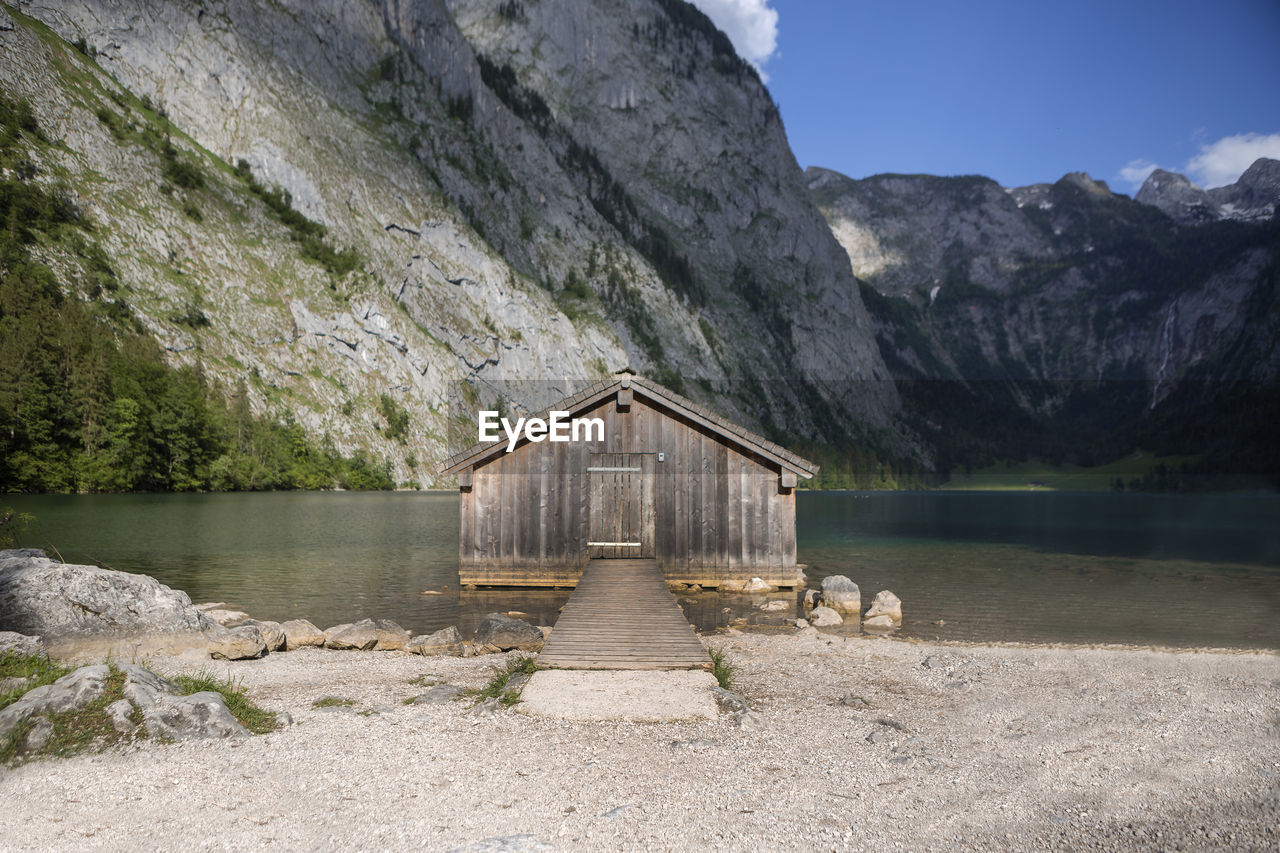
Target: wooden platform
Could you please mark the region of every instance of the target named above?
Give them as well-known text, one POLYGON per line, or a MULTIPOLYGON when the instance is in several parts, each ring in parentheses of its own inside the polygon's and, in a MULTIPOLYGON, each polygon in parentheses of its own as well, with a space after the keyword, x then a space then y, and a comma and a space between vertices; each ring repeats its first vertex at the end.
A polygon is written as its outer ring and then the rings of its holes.
POLYGON ((654 559, 598 559, 590 561, 537 660, 539 664, 550 667, 573 669, 688 669, 710 667, 709 655, 684 616, 654 559))

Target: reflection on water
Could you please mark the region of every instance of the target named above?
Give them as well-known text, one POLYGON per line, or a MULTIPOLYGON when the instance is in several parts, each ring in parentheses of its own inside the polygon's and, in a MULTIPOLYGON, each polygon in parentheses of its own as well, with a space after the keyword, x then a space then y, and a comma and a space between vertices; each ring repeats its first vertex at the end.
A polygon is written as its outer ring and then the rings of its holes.
MULTIPOLYGON (((1280 648, 1280 497, 1265 495, 1168 496, 956 493, 880 494, 802 492, 799 496, 798 550, 813 587, 827 574, 847 574, 861 586, 865 605, 879 589, 891 589, 904 600, 904 634, 941 639, 1136 643, 1280 648)), ((12 496, 6 503, 38 517, 22 545, 56 547, 64 559, 149 574, 201 601, 227 601, 265 619, 307 618, 322 627, 365 617, 394 619, 417 634, 454 624, 467 636, 488 611, 520 610, 538 624, 553 624, 569 590, 459 590, 456 573, 458 502, 453 493, 276 493, 225 495, 12 496)), ((682 592, 678 597, 690 621, 705 631, 744 617, 754 623, 781 625, 798 615, 796 594, 756 596, 682 592), (760 610, 772 599, 786 602, 784 611, 760 610)))

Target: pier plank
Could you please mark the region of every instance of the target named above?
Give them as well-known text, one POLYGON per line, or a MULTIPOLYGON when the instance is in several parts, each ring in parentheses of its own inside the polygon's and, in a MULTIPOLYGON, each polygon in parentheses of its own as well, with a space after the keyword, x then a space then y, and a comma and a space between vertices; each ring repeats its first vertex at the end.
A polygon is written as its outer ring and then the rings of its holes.
POLYGON ((670 669, 709 668, 708 654, 668 589, 655 559, 598 559, 589 561, 569 602, 565 605, 538 660, 541 665, 569 669, 670 669))

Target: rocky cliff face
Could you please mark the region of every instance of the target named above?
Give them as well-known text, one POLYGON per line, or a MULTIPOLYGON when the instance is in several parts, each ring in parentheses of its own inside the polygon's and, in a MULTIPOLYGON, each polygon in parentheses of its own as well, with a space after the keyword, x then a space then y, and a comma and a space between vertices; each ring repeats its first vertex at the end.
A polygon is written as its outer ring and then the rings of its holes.
POLYGON ((1158 169, 1149 176, 1135 197, 1136 201, 1156 207, 1179 223, 1194 224, 1223 220, 1258 222, 1270 220, 1280 203, 1280 161, 1260 157, 1233 185, 1203 190, 1182 175, 1158 169))
MULTIPOLYGON (((1280 254, 1276 222, 1214 222, 1195 227, 1180 225, 1155 208, 1113 193, 1084 174, 1071 174, 1054 184, 1004 190, 988 179, 886 175, 856 181, 826 170, 808 170, 811 193, 845 247, 874 315, 881 349, 924 433, 945 445, 962 432, 978 447, 1061 457, 1062 450, 1125 434, 1135 441, 1134 425, 1174 405, 1187 414, 1233 382, 1273 389, 1279 370, 1276 285, 1280 254)), ((1242 185, 1259 187, 1274 161, 1260 161, 1232 192, 1243 199, 1242 185)))
POLYGON ((295 418, 315 436, 329 435, 341 450, 364 448, 391 459, 397 480, 430 483, 452 426, 449 401, 491 399, 521 387, 510 404, 540 407, 575 384, 630 363, 761 428, 828 438, 852 419, 884 429, 897 402, 846 259, 810 201, 769 95, 701 14, 679 2, 625 4, 599 0, 572 14, 553 4, 377 0, 350 2, 26 0, 13 6, 14 28, 0 33, 0 73, 12 95, 28 99, 62 144, 41 154, 43 172, 64 177, 95 224, 137 315, 177 363, 197 363, 225 385, 248 377, 254 410, 295 418), (336 272, 317 262, 246 178, 263 188, 280 187, 295 211, 324 226, 333 248, 354 250, 359 262, 336 272), (166 124, 174 125, 170 144, 206 177, 201 187, 174 187, 153 137, 166 124), (411 441, 387 439, 376 403, 385 393, 411 413, 411 441))

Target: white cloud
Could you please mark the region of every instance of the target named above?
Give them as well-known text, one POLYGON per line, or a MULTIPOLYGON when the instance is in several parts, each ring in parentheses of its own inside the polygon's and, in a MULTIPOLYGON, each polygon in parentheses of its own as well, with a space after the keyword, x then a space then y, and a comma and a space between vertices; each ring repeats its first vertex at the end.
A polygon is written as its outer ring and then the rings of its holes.
POLYGON ((770 0, 692 0, 693 4, 708 16, 728 37, 741 57, 752 63, 766 80, 762 67, 776 52, 778 29, 778 12, 769 7, 770 0))
POLYGON ((1139 158, 1131 161, 1118 171, 1118 176, 1121 181, 1128 183, 1133 190, 1139 189, 1152 172, 1159 168, 1158 164, 1139 158))
POLYGON ((1209 188, 1222 186, 1233 183, 1256 160, 1261 157, 1280 159, 1280 133, 1268 134, 1247 133, 1240 135, 1225 137, 1207 145, 1202 145, 1199 154, 1189 160, 1185 167, 1189 177, 1202 187, 1209 188))

